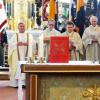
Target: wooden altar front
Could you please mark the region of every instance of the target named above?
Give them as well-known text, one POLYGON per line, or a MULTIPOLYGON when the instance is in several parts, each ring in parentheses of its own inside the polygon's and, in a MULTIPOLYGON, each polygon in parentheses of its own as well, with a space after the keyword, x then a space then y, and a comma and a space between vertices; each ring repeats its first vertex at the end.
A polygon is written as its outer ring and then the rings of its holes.
MULTIPOLYGON (((98 98, 100 95, 100 65, 71 65, 63 64, 65 65, 53 64, 22 64, 22 72, 26 73, 26 100, 57 100, 68 100, 66 99, 71 100, 88 100, 85 98, 89 98, 89 100, 100 100, 98 99, 93 99, 94 97, 94 95, 88 94, 88 90, 87 93, 87 94, 82 93, 87 89, 94 88, 89 92, 94 91, 95 86, 97 85, 99 93, 97 93, 98 98), (60 97, 58 92, 60 91, 60 95, 62 96, 62 99, 60 97), (74 89, 75 90, 77 86, 78 87, 77 89, 75 93, 74 89), (66 94, 70 93, 70 97, 66 94), (94 85, 94 87, 91 86, 94 85), (42 90, 41 87, 43 88, 42 90), (64 93, 62 92, 65 91, 64 93), (42 84, 42 86, 40 85, 42 84), (60 86, 61 84, 61 88, 60 86), (77 94, 75 94, 76 92, 77 94), (50 97, 51 96, 53 97, 50 97)), ((92 93, 95 94, 95 92, 92 93)))

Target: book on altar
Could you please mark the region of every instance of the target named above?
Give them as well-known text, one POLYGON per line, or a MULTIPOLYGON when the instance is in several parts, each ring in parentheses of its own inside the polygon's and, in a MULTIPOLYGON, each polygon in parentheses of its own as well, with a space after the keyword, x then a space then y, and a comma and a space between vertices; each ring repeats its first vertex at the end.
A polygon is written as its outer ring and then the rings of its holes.
POLYGON ((68 63, 69 59, 69 38, 66 36, 67 37, 63 36, 55 36, 57 37, 53 36, 55 37, 50 37, 50 47, 49 56, 49 60, 47 60, 51 63, 68 63))

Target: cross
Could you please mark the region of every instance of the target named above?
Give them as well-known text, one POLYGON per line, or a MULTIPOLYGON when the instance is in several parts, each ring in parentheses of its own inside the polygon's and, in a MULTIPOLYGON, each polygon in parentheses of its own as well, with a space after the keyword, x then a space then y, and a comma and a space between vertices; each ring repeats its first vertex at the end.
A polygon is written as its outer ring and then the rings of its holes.
POLYGON ((97 91, 97 87, 95 83, 94 85, 94 88, 92 89, 85 89, 83 92, 83 97, 91 97, 92 99, 90 100, 100 100, 100 91, 97 91))

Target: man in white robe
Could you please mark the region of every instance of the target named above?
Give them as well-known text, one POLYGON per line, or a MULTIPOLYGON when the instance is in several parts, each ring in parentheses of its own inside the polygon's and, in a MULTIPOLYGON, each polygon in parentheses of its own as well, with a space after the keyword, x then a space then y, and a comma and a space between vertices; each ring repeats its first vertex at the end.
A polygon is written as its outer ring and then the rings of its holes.
POLYGON ((97 61, 99 60, 100 62, 100 27, 97 25, 98 21, 97 17, 96 16, 92 16, 90 19, 90 21, 91 25, 87 28, 86 28, 82 37, 83 42, 86 52, 86 60, 97 61))
POLYGON ((42 32, 41 37, 40 35, 39 40, 38 53, 39 57, 46 57, 44 58, 48 60, 49 52, 49 45, 50 47, 49 43, 51 41, 49 41, 51 36, 60 36, 61 35, 59 31, 55 30, 54 25, 55 27, 55 21, 53 20, 49 20, 48 23, 48 28, 42 32))
MULTIPOLYGON (((33 39, 32 35, 25 32, 25 24, 22 22, 21 21, 18 25, 19 32, 15 34, 14 35, 10 40, 8 46, 8 61, 10 68, 10 86, 15 87, 19 86, 18 85, 18 80, 16 78, 17 73, 18 61, 22 61, 25 60, 25 57, 32 57, 34 52, 35 52, 35 48, 36 44, 34 40, 33 39)), ((22 85, 25 85, 25 80, 24 82, 25 78, 25 74, 22 74, 22 85)))
POLYGON ((62 33, 63 36, 68 36, 69 38, 69 48, 70 58, 69 56, 70 60, 75 60, 73 61, 77 60, 81 60, 81 55, 83 55, 83 47, 82 40, 79 34, 80 33, 74 32, 74 24, 70 21, 68 22, 67 23, 66 28, 66 32, 62 33))

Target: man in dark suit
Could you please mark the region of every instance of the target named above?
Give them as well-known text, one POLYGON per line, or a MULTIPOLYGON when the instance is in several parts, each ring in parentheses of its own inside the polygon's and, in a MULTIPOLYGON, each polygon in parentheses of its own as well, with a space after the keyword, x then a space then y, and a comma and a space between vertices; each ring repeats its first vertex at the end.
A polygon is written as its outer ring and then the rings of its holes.
POLYGON ((4 60, 4 47, 7 46, 7 37, 6 30, 4 28, 0 33, 0 66, 3 66, 4 60))

